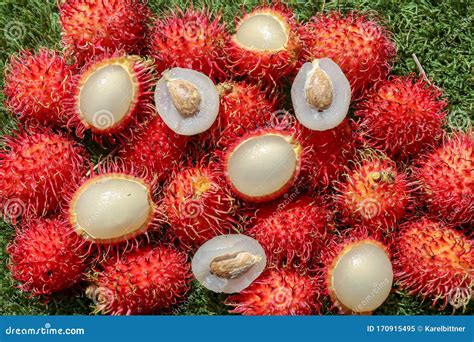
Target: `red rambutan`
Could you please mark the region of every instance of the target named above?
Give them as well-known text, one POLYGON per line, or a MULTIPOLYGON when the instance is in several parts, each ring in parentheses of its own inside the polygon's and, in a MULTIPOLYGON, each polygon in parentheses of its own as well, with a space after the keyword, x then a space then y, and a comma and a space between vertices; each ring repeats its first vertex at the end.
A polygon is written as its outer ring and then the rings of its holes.
POLYGON ((240 313, 244 315, 305 315, 318 314, 321 308, 320 297, 320 289, 315 278, 305 274, 301 274, 289 268, 284 268, 280 269, 268 269, 247 288, 238 294, 230 296, 226 301, 226 305, 235 306, 231 313, 240 313))
POLYGON ((394 271, 396 282, 402 289, 407 290, 412 294, 428 298, 433 301, 434 305, 440 301, 443 309, 448 303, 456 309, 467 305, 472 296, 474 289, 474 243, 461 233, 447 226, 428 219, 420 219, 412 222, 407 222, 402 225, 400 234, 394 244, 394 271))
POLYGON ((17 235, 7 249, 10 259, 9 268, 13 278, 21 283, 19 287, 22 291, 29 292, 33 295, 47 295, 70 287, 80 280, 86 267, 85 256, 86 252, 80 238, 70 230, 64 220, 58 218, 46 219, 31 220, 17 231, 17 235))
POLYGON ((220 15, 211 19, 211 15, 208 10, 203 9, 199 11, 192 9, 188 9, 184 12, 178 8, 176 12, 166 17, 157 19, 153 28, 149 42, 149 50, 150 54, 155 60, 157 72, 160 73, 170 68, 177 67, 192 69, 203 73, 214 80, 222 80, 227 77, 226 68, 226 61, 224 52, 224 48, 228 39, 228 34, 226 30, 225 25, 220 23, 220 15))
POLYGON ((365 229, 359 227, 355 229, 344 230, 340 235, 334 236, 328 241, 321 257, 322 273, 324 278, 325 292, 329 296, 334 307, 342 313, 370 313, 383 304, 391 291, 393 279, 393 272, 389 252, 385 246, 379 242, 378 235, 369 236, 365 229))
POLYGON ((88 175, 75 184, 67 195, 68 201, 65 215, 68 219, 72 229, 85 240, 98 244, 112 244, 126 241, 155 228, 161 219, 158 207, 153 200, 153 193, 156 185, 132 170, 125 171, 125 167, 107 161, 104 165, 100 165, 88 175))
POLYGON ((111 140, 114 137, 127 136, 127 130, 142 121, 154 111, 152 104, 152 88, 155 80, 152 68, 152 62, 136 56, 125 56, 118 52, 110 56, 101 56, 85 65, 80 73, 74 76, 71 93, 65 105, 69 118, 68 127, 73 128, 79 137, 83 137, 85 130, 91 130, 94 139, 102 142, 104 138, 111 140))
POLYGON ((438 217, 441 221, 445 221, 458 225, 466 224, 472 226, 474 215, 474 144, 472 133, 459 133, 446 140, 442 146, 427 155, 421 160, 420 164, 415 173, 417 179, 421 184, 425 200, 431 213, 438 217))
POLYGON ((307 196, 303 196, 297 199, 287 198, 277 203, 261 208, 257 211, 246 232, 250 236, 256 239, 261 244, 265 251, 269 261, 277 266, 282 266, 288 264, 311 266, 311 262, 316 258, 324 244, 324 239, 328 229, 331 216, 321 199, 313 199, 307 196))
POLYGON ((10 61, 5 70, 5 82, 3 91, 6 98, 5 105, 12 113, 18 115, 21 120, 27 122, 32 120, 44 124, 59 126, 64 123, 66 119, 63 110, 63 102, 69 91, 69 86, 72 76, 72 67, 66 64, 66 60, 55 51, 41 48, 38 52, 34 52, 26 50, 11 56, 10 61))
POLYGON ((381 83, 378 88, 369 93, 367 99, 360 103, 355 115, 361 118, 359 124, 363 136, 372 147, 385 151, 393 160, 405 159, 411 156, 415 156, 423 150, 431 146, 441 137, 442 129, 446 115, 445 108, 447 104, 445 100, 440 99, 441 91, 423 80, 408 76, 399 77, 395 76, 390 79, 381 83))
POLYGON ((118 258, 114 257, 107 259, 98 267, 98 271, 93 277, 93 284, 87 290, 87 294, 93 299, 97 306, 96 311, 108 314, 119 315, 126 315, 149 314, 168 309, 182 300, 189 288, 189 281, 191 276, 190 269, 186 254, 178 251, 171 247, 163 245, 153 247, 148 246, 126 252, 118 258))
POLYGON ((351 225, 363 224, 367 228, 384 230, 389 232, 395 230, 397 224, 404 216, 409 208, 411 194, 410 183, 407 177, 404 173, 398 171, 394 162, 383 157, 374 157, 364 157, 363 161, 357 164, 355 168, 346 175, 345 180, 338 184, 336 200, 342 220, 351 225))
POLYGON ((0 153, 0 203, 3 210, 3 219, 14 222, 21 216, 30 217, 50 213, 56 210, 69 186, 82 177, 87 169, 86 151, 76 143, 62 135, 43 131, 29 132, 23 131, 16 136, 2 137, 6 143, 6 150, 0 153))
POLYGON ((387 77, 391 68, 391 63, 396 55, 396 47, 389 33, 376 21, 358 13, 350 12, 345 16, 338 12, 331 12, 327 14, 319 14, 313 17, 303 28, 301 35, 305 48, 303 55, 305 61, 328 57, 338 64, 350 82, 354 99, 360 98, 368 88, 387 77))
POLYGON ((167 180, 170 170, 174 169, 185 152, 186 144, 188 140, 186 136, 176 134, 167 126, 159 116, 155 116, 140 128, 131 141, 127 142, 118 152, 118 156, 122 159, 127 169, 136 169, 139 173, 143 170, 149 179, 156 179, 159 183, 167 180))
POLYGON ((140 54, 147 32, 147 26, 151 13, 145 2, 138 0, 108 0, 104 1, 86 0, 68 0, 58 5, 62 32, 62 42, 70 54, 75 56, 81 63, 96 55, 117 50, 123 50, 128 54, 140 54))
POLYGON ((226 49, 230 65, 235 75, 249 77, 273 84, 281 78, 290 75, 297 66, 301 48, 301 44, 298 32, 299 25, 290 8, 280 2, 270 5, 265 5, 254 8, 251 12, 236 20, 235 29, 236 33, 232 36, 226 49))
POLYGON ((172 236, 177 237, 180 243, 187 248, 198 247, 206 241, 218 235, 228 233, 232 230, 236 222, 234 218, 236 207, 235 201, 213 165, 203 166, 187 167, 177 172, 164 189, 162 203, 163 211, 170 225, 169 232, 172 236))

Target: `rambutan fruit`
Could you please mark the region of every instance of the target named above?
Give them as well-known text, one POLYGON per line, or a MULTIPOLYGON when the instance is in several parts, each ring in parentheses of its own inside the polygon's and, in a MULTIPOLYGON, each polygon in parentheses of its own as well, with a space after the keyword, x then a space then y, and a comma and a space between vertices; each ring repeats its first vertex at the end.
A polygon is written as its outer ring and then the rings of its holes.
POLYGON ((15 136, 3 136, 6 148, 0 155, 0 202, 5 220, 15 222, 20 216, 29 217, 50 213, 56 210, 69 186, 82 177, 87 172, 87 155, 85 149, 63 135, 39 130, 33 132, 21 131, 15 136))
POLYGON ((17 231, 17 235, 7 249, 10 259, 9 268, 14 279, 21 283, 19 287, 22 291, 29 292, 33 295, 47 295, 70 287, 80 280, 86 267, 85 252, 81 239, 69 229, 65 221, 59 218, 42 218, 29 221, 17 231))
POLYGON ((177 134, 190 136, 201 133, 209 129, 215 121, 219 112, 219 93, 217 88, 209 77, 204 74, 191 69, 186 69, 177 67, 164 72, 156 85, 154 97, 157 111, 167 126, 177 134))
POLYGON ((424 218, 404 223, 398 236, 393 245, 394 251, 394 273, 396 282, 402 289, 407 290, 411 294, 432 300, 434 304, 441 303, 441 308, 445 308, 448 303, 456 309, 466 306, 471 299, 474 289, 474 243, 460 232, 438 222, 424 218))
POLYGON ((423 197, 431 213, 443 221, 458 225, 472 225, 474 216, 474 142, 472 133, 457 133, 450 138, 446 139, 443 145, 422 158, 415 173, 415 176, 421 185, 423 193, 423 197))
POLYGON ((226 304, 235 308, 231 310, 231 313, 239 313, 245 315, 305 315, 318 314, 321 308, 320 297, 320 289, 316 279, 308 275, 299 273, 289 268, 275 269, 269 268, 247 288, 240 293, 231 296, 226 300, 226 304))
POLYGON ((404 76, 400 77, 394 76, 388 80, 380 83, 378 88, 367 94, 367 99, 360 103, 355 113, 360 119, 359 123, 362 135, 372 147, 384 151, 394 160, 403 159, 415 156, 423 150, 433 145, 441 136, 446 114, 445 108, 447 104, 445 100, 440 99, 441 91, 420 78, 418 79, 412 76, 404 76))
POLYGON ((162 182, 167 180, 171 170, 175 168, 184 154, 188 140, 187 137, 174 133, 163 121, 160 116, 155 116, 147 122, 142 125, 135 133, 132 140, 123 145, 117 154, 121 158, 127 169, 135 169, 137 172, 146 174, 149 179, 155 180, 162 182))
POLYGON ((230 145, 235 139, 250 131, 260 128, 267 127, 280 118, 275 117, 276 109, 275 100, 271 100, 266 97, 264 91, 257 85, 245 82, 225 82, 218 85, 220 96, 220 107, 219 114, 216 121, 211 128, 203 137, 204 140, 209 140, 217 146, 222 147, 230 145))
POLYGON ((339 212, 343 221, 351 225, 361 224, 370 229, 378 229, 388 232, 395 230, 397 224, 405 215, 409 208, 411 196, 411 186, 407 176, 403 173, 398 171, 394 162, 381 156, 380 158, 375 156, 369 157, 365 156, 363 161, 357 163, 354 169, 348 172, 345 176, 345 180, 340 182, 337 186, 336 200, 339 212))
POLYGON ((332 12, 325 14, 319 14, 311 18, 301 31, 301 37, 304 43, 305 50, 302 57, 306 61, 327 57, 333 60, 342 70, 349 81, 352 89, 353 99, 361 98, 365 91, 378 82, 387 78, 391 68, 391 64, 396 55, 396 47, 389 32, 376 21, 356 12, 350 12, 345 16, 338 12, 332 12))
POLYGON ((296 117, 301 124, 307 128, 318 131, 325 131, 337 127, 345 118, 347 114, 351 100, 351 89, 347 79, 337 64, 328 58, 322 58, 304 64, 300 69, 292 84, 291 91, 291 97, 296 117))
POLYGON ((235 33, 231 38, 226 49, 230 65, 235 75, 249 77, 271 84, 275 84, 280 79, 291 74, 297 65, 301 50, 301 43, 298 33, 298 24, 290 8, 278 1, 276 4, 259 6, 253 9, 250 13, 246 13, 243 17, 236 20, 235 33))
POLYGON ((355 124, 351 119, 346 119, 335 128, 324 131, 315 131, 302 127, 302 135, 305 147, 308 147, 307 151, 307 170, 306 175, 312 187, 327 189, 334 181, 338 180, 344 169, 348 167, 350 161, 355 157, 356 149, 359 144, 360 138, 357 133, 355 124))
POLYGON ((236 202, 213 165, 186 167, 178 171, 165 187, 163 191, 162 208, 170 226, 168 231, 173 236, 177 237, 181 245, 187 248, 198 247, 206 241, 218 235, 228 233, 232 230, 236 222, 234 218, 236 210, 236 202))
POLYGON ((266 128, 250 132, 239 138, 225 150, 220 152, 222 164, 221 168, 230 187, 239 198, 249 202, 262 202, 275 199, 289 190, 296 181, 302 168, 304 155, 304 150, 300 140, 298 130, 290 129, 286 130, 270 128, 266 128))
POLYGON ((265 251, 270 262, 277 266, 282 266, 287 264, 291 264, 301 266, 310 266, 321 250, 324 244, 324 240, 330 223, 331 215, 329 211, 325 206, 321 199, 313 199, 305 195, 294 200, 288 198, 273 204, 258 209, 245 232, 250 236, 254 238, 261 243, 265 251))
POLYGON ((389 252, 385 246, 379 242, 377 235, 369 236, 366 230, 359 228, 346 230, 338 236, 334 236, 328 242, 322 253, 321 261, 326 294, 330 297, 332 304, 342 313, 349 313, 353 314, 370 313, 382 305, 391 291, 393 279, 393 272, 389 252))
POLYGON ((142 51, 142 47, 148 31, 147 27, 151 13, 145 2, 138 0, 111 0, 103 1, 81 0, 69 0, 58 4, 60 21, 62 29, 62 42, 69 54, 73 55, 82 63, 97 55, 118 50, 122 50, 130 54, 138 54, 142 51))
POLYGON ((119 51, 110 56, 101 56, 85 65, 79 74, 74 76, 71 94, 65 104, 69 119, 67 126, 74 129, 79 137, 83 137, 85 130, 91 130, 94 139, 100 142, 111 140, 116 137, 126 137, 131 134, 129 131, 153 112, 152 99, 152 88, 155 81, 151 61, 143 59, 137 56, 125 56, 119 51))
POLYGON ((92 276, 92 285, 87 289, 87 293, 97 304, 96 311, 107 314, 120 315, 130 315, 149 314, 168 309, 183 300, 185 295, 189 288, 190 272, 186 254, 166 245, 146 246, 126 252, 119 257, 110 257, 99 265, 96 274, 92 276))
POLYGON ((218 15, 212 18, 208 10, 204 9, 198 11, 191 8, 184 12, 178 9, 173 13, 168 16, 158 18, 155 23, 150 36, 148 45, 149 53, 155 60, 156 69, 159 74, 170 68, 177 67, 192 69, 202 73, 214 80, 222 80, 227 77, 226 68, 226 61, 224 49, 229 38, 225 25, 220 22, 220 16, 218 15))
POLYGON ((63 110, 63 102, 69 91, 70 84, 72 77, 72 67, 67 64, 64 58, 55 51, 45 49, 41 49, 37 52, 25 50, 11 56, 10 63, 6 66, 3 92, 6 98, 5 105, 12 113, 18 115, 21 120, 27 122, 32 120, 42 124, 57 126, 63 125, 66 119, 63 110))
POLYGON ((87 176, 79 181, 68 195, 67 215, 71 228, 85 240, 95 244, 113 244, 128 240, 155 228, 161 219, 158 207, 153 200, 154 185, 145 178, 132 170, 125 171, 123 166, 108 162, 99 166, 87 176))
POLYGON ((212 291, 219 293, 234 293, 239 292, 248 287, 265 269, 267 260, 264 250, 259 242, 250 237, 240 234, 228 234, 226 235, 220 235, 209 240, 199 247, 192 259, 192 270, 195 277, 203 286, 212 291))

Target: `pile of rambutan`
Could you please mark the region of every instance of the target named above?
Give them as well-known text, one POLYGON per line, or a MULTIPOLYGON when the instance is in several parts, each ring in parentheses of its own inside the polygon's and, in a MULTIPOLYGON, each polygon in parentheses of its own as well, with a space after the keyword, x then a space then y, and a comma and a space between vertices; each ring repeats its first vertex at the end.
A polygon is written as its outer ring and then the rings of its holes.
POLYGON ((317 12, 307 22, 299 22, 290 7, 280 2, 262 4, 240 15, 232 25, 222 21, 223 15, 204 8, 178 9, 155 16, 144 0, 69 0, 58 1, 62 50, 24 50, 13 55, 5 70, 5 106, 19 121, 18 131, 3 137, 0 158, 0 212, 3 220, 16 230, 7 249, 11 275, 20 290, 48 301, 53 293, 75 287, 91 299, 91 312, 116 315, 173 313, 187 297, 193 277, 207 291, 230 293, 222 302, 230 312, 250 315, 375 314, 395 288, 441 308, 466 309, 474 292, 474 147, 473 132, 444 132, 447 100, 431 80, 413 75, 390 75, 397 50, 391 34, 379 19, 368 13, 317 12))

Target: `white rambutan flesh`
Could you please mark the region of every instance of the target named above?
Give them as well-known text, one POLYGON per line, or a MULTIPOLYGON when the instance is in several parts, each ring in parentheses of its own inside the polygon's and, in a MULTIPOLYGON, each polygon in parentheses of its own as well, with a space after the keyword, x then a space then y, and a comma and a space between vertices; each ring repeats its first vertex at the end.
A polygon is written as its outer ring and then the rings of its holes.
POLYGON ((132 77, 126 69, 121 64, 108 64, 94 71, 86 80, 79 93, 79 111, 84 121, 91 126, 98 130, 105 130, 110 128, 121 122, 130 111, 135 95, 135 86, 132 77))
POLYGON ((262 273, 266 266, 266 256, 264 251, 260 244, 252 238, 241 234, 230 234, 218 236, 204 243, 196 252, 192 260, 192 271, 197 280, 205 287, 214 292, 234 293, 239 292, 246 288, 262 273))
POLYGON ((330 279, 332 291, 337 299, 341 304, 354 312, 370 312, 378 308, 387 298, 391 290, 393 279, 393 274, 392 265, 384 249, 369 241, 364 241, 345 249, 337 259, 330 279))
POLYGON ((83 184, 74 195, 70 209, 71 220, 76 232, 89 240, 97 242, 107 242, 122 241, 145 230, 153 218, 154 206, 148 187, 137 178, 119 174, 109 174, 93 178, 83 184))
POLYGON ((157 83, 155 91, 155 104, 158 113, 169 128, 173 130, 177 134, 190 136, 201 133, 209 129, 216 119, 219 111, 219 94, 217 88, 208 76, 191 69, 178 68, 174 68, 165 72, 162 77, 157 83))
POLYGON ((288 37, 286 30, 282 23, 272 15, 266 14, 257 14, 250 17, 242 22, 237 29, 236 36, 237 42, 242 46, 250 50, 269 51, 277 51, 283 49, 287 43, 288 37))
POLYGON ((298 155, 293 146, 286 136, 282 136, 275 134, 265 134, 249 138, 244 141, 233 150, 228 158, 227 175, 233 187, 240 193, 247 197, 262 197, 269 196, 280 191, 294 178, 295 171, 298 167, 298 155))
POLYGON ((299 71, 292 85, 291 92, 291 96, 295 114, 300 123, 310 129, 318 131, 323 131, 331 129, 339 125, 346 117, 349 107, 351 99, 351 87, 346 77, 338 65, 329 58, 323 58, 309 63, 305 63, 299 71))

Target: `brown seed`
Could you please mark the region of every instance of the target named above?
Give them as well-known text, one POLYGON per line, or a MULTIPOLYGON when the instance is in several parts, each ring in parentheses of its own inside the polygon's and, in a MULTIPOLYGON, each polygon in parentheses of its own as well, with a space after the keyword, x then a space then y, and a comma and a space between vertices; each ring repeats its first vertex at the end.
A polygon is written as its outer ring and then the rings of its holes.
POLYGON ((196 86, 190 82, 185 80, 179 79, 175 79, 168 81, 167 85, 172 101, 176 108, 182 115, 186 116, 190 116, 195 114, 198 112, 201 101, 201 96, 196 86))
POLYGON ((318 110, 321 111, 326 109, 330 107, 332 103, 333 97, 333 88, 331 80, 327 74, 316 62, 315 64, 315 68, 307 80, 305 89, 307 102, 318 110))
POLYGON ((230 254, 228 254, 214 258, 210 264, 210 272, 218 277, 228 279, 233 279, 237 278, 250 269, 254 265, 259 262, 263 258, 260 256, 254 255, 248 252, 243 251, 230 254))

